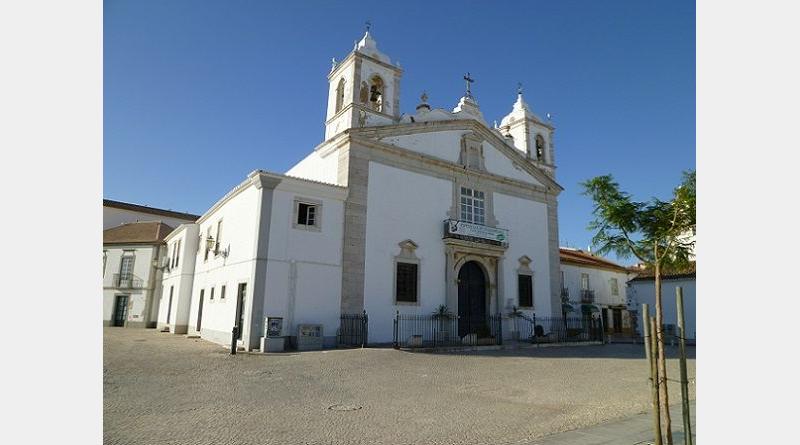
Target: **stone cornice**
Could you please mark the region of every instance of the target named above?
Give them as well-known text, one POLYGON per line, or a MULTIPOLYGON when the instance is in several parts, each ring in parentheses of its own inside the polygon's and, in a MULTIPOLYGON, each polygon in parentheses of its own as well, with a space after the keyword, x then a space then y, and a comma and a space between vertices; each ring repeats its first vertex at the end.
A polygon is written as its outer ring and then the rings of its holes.
MULTIPOLYGON (((374 140, 351 135, 351 139, 354 144, 378 150, 383 153, 388 154, 387 158, 396 160, 386 163, 391 166, 409 167, 415 165, 422 165, 431 175, 448 178, 452 180, 455 175, 466 175, 480 178, 484 181, 490 181, 499 186, 497 191, 530 199, 534 197, 541 202, 545 202, 556 197, 560 190, 548 188, 487 172, 471 169, 466 169, 461 165, 404 148, 374 140), (398 162, 397 159, 405 159, 405 162, 398 162), (526 195, 523 190, 529 191, 526 195)), ((382 163, 382 158, 372 159, 382 163)))
POLYGON ((327 76, 329 80, 336 76, 339 71, 358 55, 360 57, 376 64, 394 71, 396 76, 401 76, 403 72, 402 68, 389 64, 358 51, 353 50, 342 61, 338 62, 336 68, 330 72, 327 76))
MULTIPOLYGON (((510 146, 498 136, 489 129, 476 120, 456 120, 427 122, 348 129, 344 131, 351 134, 373 139, 380 144, 387 145, 376 140, 384 137, 407 135, 439 131, 456 130, 470 130, 479 134, 486 140, 493 140, 493 145, 520 167, 542 183, 547 185, 550 192, 557 194, 564 190, 560 185, 537 166, 524 156, 515 148, 510 146)), ((451 165, 456 165, 445 161, 441 161, 451 165)), ((432 160, 437 158, 428 157, 432 160)))

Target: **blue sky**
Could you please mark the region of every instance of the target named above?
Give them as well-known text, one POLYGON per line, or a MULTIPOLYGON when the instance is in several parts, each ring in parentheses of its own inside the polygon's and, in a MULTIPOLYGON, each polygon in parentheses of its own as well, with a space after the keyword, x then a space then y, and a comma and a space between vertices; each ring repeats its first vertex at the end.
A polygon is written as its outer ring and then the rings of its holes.
POLYGON ((401 2, 314 2, 105 0, 104 11, 104 197, 201 214, 255 168, 284 173, 323 140, 328 75, 331 57, 341 60, 363 34, 365 21, 370 19, 377 46, 405 69, 401 85, 401 112, 413 112, 423 89, 434 107, 453 108, 464 91, 463 74, 468 71, 474 76, 473 92, 487 121, 499 120, 512 109, 517 82, 523 82, 527 103, 541 116, 551 112, 555 129, 557 180, 565 189, 558 202, 561 245, 587 248, 592 235, 586 228, 591 218, 592 202, 580 193, 580 181, 609 172, 636 198, 669 197, 685 169, 695 169, 695 2, 589 1, 452 2, 409 1, 401 2))

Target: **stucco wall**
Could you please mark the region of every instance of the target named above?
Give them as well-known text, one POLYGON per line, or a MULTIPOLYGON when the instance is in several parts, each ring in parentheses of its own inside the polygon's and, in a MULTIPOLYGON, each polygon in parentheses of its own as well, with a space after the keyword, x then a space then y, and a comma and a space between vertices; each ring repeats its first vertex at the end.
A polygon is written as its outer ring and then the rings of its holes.
POLYGON ((286 172, 286 175, 314 180, 336 185, 338 176, 338 149, 327 153, 324 157, 320 155, 319 151, 312 152, 301 161, 286 172))
POLYGON ((538 181, 520 167, 515 166, 511 159, 504 154, 500 152, 491 144, 484 142, 483 145, 486 169, 490 172, 498 175, 537 185, 543 185, 538 181))
POLYGON ((463 134, 468 132, 463 130, 453 130, 451 131, 441 131, 388 137, 381 139, 382 142, 397 146, 455 163, 459 162, 460 148, 460 141, 463 134))
POLYGON ((152 297, 154 291, 158 291, 161 285, 153 286, 151 282, 151 273, 153 273, 152 262, 158 252, 158 247, 149 245, 129 246, 104 246, 104 252, 106 256, 106 263, 103 275, 103 321, 109 323, 113 317, 115 300, 117 295, 129 295, 127 321, 133 325, 146 322, 149 318, 146 312, 147 299, 152 297), (136 279, 141 280, 141 288, 131 289, 118 289, 113 282, 113 275, 120 273, 121 259, 124 251, 132 251, 135 255, 133 274, 136 279))
POLYGON ((159 307, 158 318, 158 328, 168 325, 171 333, 182 334, 187 332, 194 276, 194 270, 198 248, 199 234, 199 226, 195 224, 187 224, 179 227, 165 239, 166 245, 166 256, 171 262, 173 254, 173 245, 179 241, 181 246, 177 266, 162 270, 162 295, 159 307), (170 287, 173 287, 172 306, 170 310, 170 287), (169 313, 169 323, 166 317, 169 313))
MULTIPOLYGON (((696 340, 696 282, 694 278, 686 279, 668 279, 662 281, 662 305, 664 312, 664 325, 673 324, 677 327, 676 287, 682 286, 684 305, 684 315, 687 338, 696 340)), ((651 315, 655 315, 655 286, 653 280, 642 281, 637 280, 628 282, 628 292, 631 307, 637 309, 641 318, 641 305, 647 302, 650 306, 651 315)), ((641 327, 641 320, 636 324, 641 327)))
POLYGON ((205 261, 205 247, 200 245, 194 258, 195 264, 195 272, 189 316, 189 333, 196 332, 200 291, 204 289, 204 299, 200 337, 222 344, 230 343, 230 334, 235 321, 236 299, 238 283, 247 283, 246 302, 252 298, 253 280, 252 275, 256 242, 257 202, 259 198, 259 190, 249 185, 246 189, 209 214, 198 224, 200 237, 205 240, 210 226, 212 238, 217 239, 217 222, 223 220, 221 250, 229 249, 228 258, 211 252, 205 261), (226 286, 226 296, 222 300, 220 293, 222 284, 226 286), (212 286, 215 290, 214 299, 210 295, 212 286))
POLYGON ((410 314, 430 314, 441 304, 445 304, 445 254, 442 238, 442 224, 452 203, 452 182, 391 167, 370 161, 366 233, 364 306, 370 317, 369 342, 391 342, 393 338, 393 317, 396 310, 410 314), (420 260, 420 272, 419 305, 394 305, 394 259, 401 249, 397 244, 409 238, 417 244, 416 255, 420 260))
POLYGON ((526 311, 548 316, 551 312, 547 215, 547 204, 510 196, 499 193, 494 193, 494 210, 499 226, 509 230, 508 242, 509 246, 504 256, 503 269, 503 291, 502 312, 508 312, 511 306, 518 306, 518 287, 517 270, 520 266, 519 258, 526 254, 531 260, 530 267, 533 271, 534 299, 534 311, 526 311))
POLYGON ((283 317, 284 336, 297 336, 297 324, 323 324, 323 333, 329 345, 333 345, 339 322, 341 283, 341 261, 343 221, 343 194, 338 198, 320 192, 320 187, 282 182, 274 191, 270 227, 269 252, 266 273, 266 291, 263 317, 283 317), (317 215, 321 224, 319 231, 296 228, 293 224, 295 199, 303 199, 321 202, 322 206, 317 215))
POLYGON ((564 273, 564 286, 568 288, 570 293, 570 301, 574 303, 576 310, 580 310, 580 306, 581 274, 585 273, 589 275, 589 289, 594 291, 596 305, 625 305, 627 300, 627 291, 625 283, 629 280, 627 273, 613 271, 611 270, 580 266, 566 263, 561 263, 561 269, 564 273), (611 292, 611 279, 616 277, 618 285, 618 295, 614 296, 611 292))

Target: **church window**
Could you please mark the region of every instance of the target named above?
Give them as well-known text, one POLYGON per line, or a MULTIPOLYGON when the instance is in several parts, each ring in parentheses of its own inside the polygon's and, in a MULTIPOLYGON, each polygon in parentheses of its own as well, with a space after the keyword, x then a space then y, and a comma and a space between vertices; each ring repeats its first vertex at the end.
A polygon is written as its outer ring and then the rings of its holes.
POLYGON ((417 303, 418 273, 418 264, 413 263, 397 262, 396 265, 396 301, 398 302, 417 303))
POLYGON ((221 246, 221 242, 222 224, 223 220, 221 219, 217 222, 216 237, 214 251, 215 256, 219 255, 220 250, 221 246))
POLYGON ((464 187, 461 187, 460 208, 460 220, 468 222, 483 225, 485 225, 485 197, 484 192, 464 187))
POLYGON ((533 306, 533 296, 532 275, 524 274, 518 274, 518 298, 519 306, 528 308, 533 306))
POLYGON ((369 99, 369 87, 366 82, 362 82, 361 85, 359 99, 360 103, 365 104, 367 104, 369 99))
POLYGON ((542 161, 544 158, 544 149, 545 143, 544 138, 540 135, 536 135, 535 139, 536 159, 538 161, 542 161))
POLYGON ((335 111, 338 113, 342 108, 344 103, 345 93, 345 81, 342 77, 339 82, 336 91, 336 104, 335 111))
POLYGON ((372 77, 371 81, 369 99, 371 108, 380 112, 384 112, 383 107, 384 81, 377 75, 372 77))
POLYGON ((322 203, 319 201, 303 198, 294 200, 293 228, 319 231, 320 230, 322 203))

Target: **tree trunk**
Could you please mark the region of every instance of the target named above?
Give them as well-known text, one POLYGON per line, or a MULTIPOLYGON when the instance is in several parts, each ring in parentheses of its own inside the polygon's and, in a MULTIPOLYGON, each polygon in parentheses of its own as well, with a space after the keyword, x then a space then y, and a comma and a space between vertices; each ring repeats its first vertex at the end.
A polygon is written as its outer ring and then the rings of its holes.
POLYGON ((656 255, 655 266, 655 290, 656 324, 657 358, 659 389, 659 398, 662 406, 661 410, 664 421, 664 431, 666 434, 666 441, 667 445, 673 445, 671 429, 671 419, 669 409, 666 364, 664 346, 663 317, 662 297, 661 288, 661 270, 657 255, 656 255))

